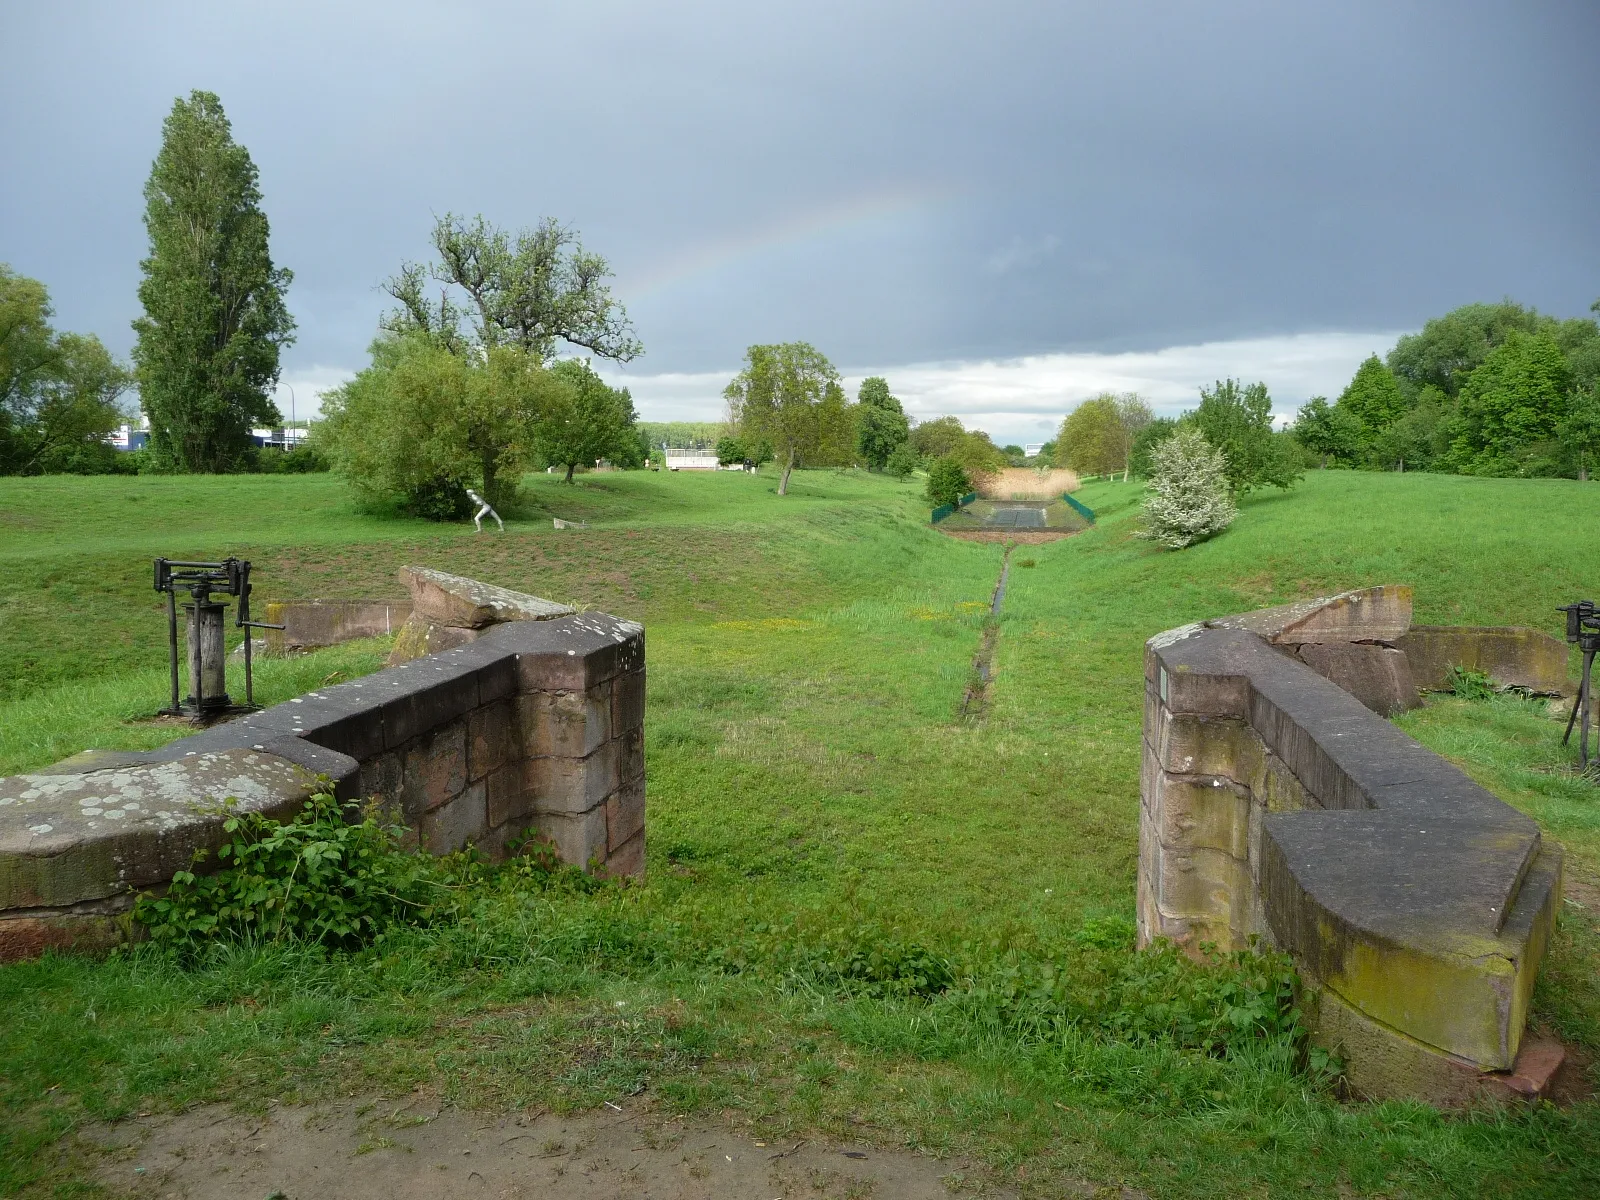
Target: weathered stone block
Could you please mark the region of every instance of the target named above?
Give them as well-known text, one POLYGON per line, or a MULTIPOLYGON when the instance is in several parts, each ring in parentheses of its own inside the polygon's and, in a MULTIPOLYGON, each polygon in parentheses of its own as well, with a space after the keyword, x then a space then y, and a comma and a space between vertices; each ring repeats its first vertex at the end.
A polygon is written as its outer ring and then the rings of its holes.
POLYGON ((408 818, 413 818, 443 804, 467 788, 466 722, 457 721, 419 738, 405 748, 403 756, 404 772, 401 793, 403 810, 408 818))
POLYGON ((1387 717, 1416 707, 1419 702, 1417 691, 1406 654, 1397 649, 1367 643, 1320 643, 1300 646, 1299 658, 1318 673, 1355 697, 1375 713, 1387 717))
POLYGON ((586 758, 544 757, 527 760, 527 787, 533 793, 535 811, 575 813, 584 812, 597 806, 625 781, 619 769, 621 745, 616 739, 605 743, 586 758))
POLYGON ((1317 603, 1312 611, 1288 622, 1271 640, 1280 644, 1331 642, 1392 642, 1405 633, 1411 625, 1414 589, 1407 585, 1382 585, 1345 593, 1317 603))
POLYGON ((450 853, 482 838, 488 829, 485 785, 481 782, 472 785, 463 792, 446 803, 425 813, 418 825, 422 847, 435 854, 450 853))
POLYGON ((646 682, 644 670, 636 670, 618 675, 612 682, 612 706, 610 728, 614 736, 643 726, 646 700, 646 682))
POLYGON ((504 622, 549 619, 574 613, 571 607, 479 581, 423 567, 407 566, 400 570, 400 580, 410 593, 416 614, 440 625, 474 629, 504 622))
POLYGON ((355 639, 388 635, 399 629, 411 615, 412 605, 409 600, 312 600, 269 601, 265 607, 264 622, 285 625, 284 630, 264 630, 268 652, 279 652, 331 646, 355 639))
POLYGON ((606 877, 613 878, 626 877, 641 878, 645 875, 646 847, 645 833, 642 829, 631 840, 611 852, 603 865, 602 872, 606 877))
POLYGON ((1395 641, 1410 626, 1414 590, 1406 585, 1383 585, 1327 597, 1208 620, 1206 627, 1247 632, 1271 644, 1288 645, 1319 642, 1395 641))
POLYGON ((1367 1017, 1329 990, 1309 988, 1305 1003, 1313 1042, 1340 1056, 1345 1062, 1344 1080, 1354 1096, 1364 1099, 1409 1098, 1444 1107, 1532 1100, 1546 1094, 1565 1053, 1558 1042, 1528 1038, 1508 1071, 1486 1071, 1475 1061, 1441 1051, 1367 1017))
POLYGON ((479 706, 478 681, 476 671, 450 660, 446 653, 397 668, 403 674, 393 681, 382 705, 385 745, 389 750, 405 745, 424 733, 465 716, 479 706))
POLYGON ((606 857, 606 821, 604 805, 599 805, 585 813, 537 812, 532 815, 532 824, 542 836, 550 841, 563 861, 588 868, 595 861, 603 862, 606 857))
POLYGON ((1156 783, 1159 811, 1156 834, 1164 848, 1209 849, 1220 851, 1242 862, 1248 862, 1252 799, 1248 790, 1230 780, 1218 777, 1178 778, 1165 773, 1156 783))
POLYGON ((1516 627, 1414 626, 1396 643, 1407 657, 1416 686, 1428 690, 1447 690, 1450 668, 1455 665, 1485 672, 1499 686, 1524 688, 1540 694, 1564 694, 1571 690, 1568 674, 1569 649, 1564 641, 1537 630, 1516 627))
POLYGON ((487 800, 488 825, 494 828, 527 815, 534 807, 535 793, 529 788, 526 763, 519 759, 504 765, 489 775, 485 781, 487 800))
POLYGON ((223 838, 221 805, 230 798, 238 811, 257 812, 280 818, 293 815, 316 789, 315 777, 303 768, 274 755, 236 749, 77 775, 25 775, 0 779, 0 909, 64 907, 166 882, 174 871, 186 868, 197 849, 215 850, 223 838))
POLYGON ((611 738, 612 693, 609 681, 582 691, 536 691, 518 696, 516 700, 518 726, 521 732, 523 753, 530 757, 537 756, 585 757, 611 738))
POLYGON ((1159 764, 1167 771, 1182 774, 1224 776, 1244 781, 1258 774, 1264 749, 1259 736, 1242 718, 1176 714, 1163 710, 1157 715, 1156 740, 1159 764))
POLYGON ((515 710, 510 700, 500 700, 473 710, 468 716, 467 747, 467 775, 471 781, 482 779, 508 762, 516 746, 515 710))
POLYGON ((645 824, 645 779, 641 776, 616 791, 606 801, 607 837, 608 850, 614 852, 621 846, 643 831, 645 824))
POLYGON ((387 751, 361 763, 359 786, 362 797, 378 797, 382 803, 393 806, 397 814, 403 816, 403 790, 405 771, 403 754, 398 751, 387 751))
POLYGON ((1205 674, 1182 668, 1166 671, 1161 678, 1165 691, 1163 701, 1171 712, 1176 713, 1225 717, 1241 717, 1247 712, 1249 697, 1249 681, 1244 675, 1232 676, 1205 674))
POLYGON ((616 764, 615 768, 619 783, 638 777, 642 778, 645 772, 643 727, 636 727, 617 736, 613 740, 615 746, 616 764))
POLYGON ((7 915, 0 912, 0 963, 37 957, 47 950, 87 952, 107 951, 123 941, 123 922, 127 919, 119 913, 76 906, 71 909, 41 915, 7 915))
POLYGON ((644 668, 644 634, 640 625, 600 614, 586 613, 533 626, 504 626, 517 649, 520 687, 523 691, 551 690, 582 691, 626 673, 644 668))
POLYGON ((1163 913, 1211 921, 1229 927, 1246 928, 1249 923, 1247 917, 1254 888, 1248 865, 1223 851, 1200 848, 1162 846, 1160 874, 1156 881, 1156 903, 1163 913))

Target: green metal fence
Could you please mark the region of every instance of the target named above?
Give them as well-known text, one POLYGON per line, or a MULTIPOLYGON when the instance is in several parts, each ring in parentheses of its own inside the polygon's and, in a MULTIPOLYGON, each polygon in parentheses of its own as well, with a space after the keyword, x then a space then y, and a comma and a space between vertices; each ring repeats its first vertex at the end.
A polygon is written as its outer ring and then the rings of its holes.
POLYGON ((959 498, 954 505, 944 505, 932 510, 930 523, 936 524, 942 520, 950 516, 959 509, 971 503, 977 499, 976 491, 959 498))
POLYGON ((1096 520, 1096 515, 1094 511, 1075 499, 1069 494, 1064 493, 1062 499, 1092 525, 1096 520))

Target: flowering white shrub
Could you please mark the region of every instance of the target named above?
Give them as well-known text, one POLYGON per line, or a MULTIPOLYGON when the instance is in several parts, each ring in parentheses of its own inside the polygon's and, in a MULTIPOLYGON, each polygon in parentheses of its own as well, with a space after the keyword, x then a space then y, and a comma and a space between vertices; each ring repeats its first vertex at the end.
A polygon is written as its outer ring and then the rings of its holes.
POLYGON ((1183 548, 1226 529, 1237 514, 1226 478, 1227 459, 1196 430, 1181 429, 1153 448, 1147 500, 1143 503, 1148 527, 1138 535, 1173 549, 1183 548))

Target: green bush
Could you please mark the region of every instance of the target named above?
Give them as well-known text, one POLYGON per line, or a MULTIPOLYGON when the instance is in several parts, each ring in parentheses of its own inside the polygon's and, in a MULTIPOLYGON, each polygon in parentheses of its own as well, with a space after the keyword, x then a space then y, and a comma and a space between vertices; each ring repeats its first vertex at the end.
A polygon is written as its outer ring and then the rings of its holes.
MULTIPOLYGON (((176 872, 166 896, 141 896, 133 913, 157 943, 192 947, 218 935, 258 940, 288 936, 335 946, 349 946, 368 941, 394 924, 428 920, 442 896, 429 886, 420 860, 399 850, 399 829, 381 824, 370 811, 358 822, 345 822, 345 807, 328 793, 313 795, 294 819, 284 823, 257 813, 233 813, 223 822, 228 838, 216 853, 221 869, 203 875, 193 869, 176 872)), ((208 856, 201 850, 192 866, 199 867, 208 856)))
POLYGON ((970 481, 964 468, 953 456, 945 455, 934 460, 930 467, 925 492, 927 499, 936 506, 954 505, 970 491, 970 481))
POLYGON ((1180 428, 1154 448, 1151 455, 1153 465, 1144 506, 1147 527, 1136 534, 1172 549, 1180 549, 1223 531, 1238 514, 1230 495, 1226 457, 1193 428, 1180 428))
POLYGON ((229 837, 217 851, 218 870, 199 872, 209 855, 199 851, 189 870, 176 872, 166 895, 145 894, 137 900, 132 914, 156 943, 190 955, 218 939, 258 942, 287 938, 348 950, 372 942, 397 927, 457 921, 500 889, 544 888, 559 880, 572 889, 591 890, 603 885, 559 861, 551 847, 530 838, 513 847, 513 858, 493 868, 471 849, 441 857, 403 847, 404 827, 382 823, 375 811, 321 792, 309 798, 296 818, 285 822, 257 813, 230 813, 222 826, 229 837))
POLYGON ((325 472, 331 470, 331 465, 327 459, 314 445, 302 445, 286 451, 280 455, 280 468, 283 473, 302 474, 325 472))
POLYGON ((919 464, 920 460, 915 448, 908 442, 901 442, 887 457, 884 464, 884 471, 894 477, 903 479, 909 477, 919 464))

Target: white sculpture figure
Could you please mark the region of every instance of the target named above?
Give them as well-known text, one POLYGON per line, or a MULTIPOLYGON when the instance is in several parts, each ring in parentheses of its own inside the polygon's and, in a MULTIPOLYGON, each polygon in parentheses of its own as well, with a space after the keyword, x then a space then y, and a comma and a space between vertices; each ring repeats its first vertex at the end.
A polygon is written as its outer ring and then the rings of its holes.
POLYGON ((481 533, 481 520, 486 515, 493 517, 503 533, 504 529, 503 522, 496 511, 477 493, 472 488, 467 488, 466 493, 471 500, 480 506, 474 517, 475 530, 481 533))

